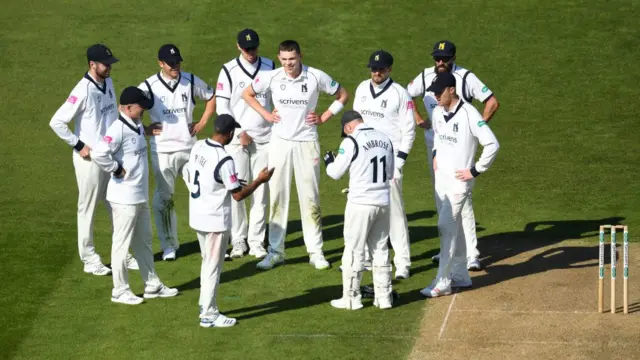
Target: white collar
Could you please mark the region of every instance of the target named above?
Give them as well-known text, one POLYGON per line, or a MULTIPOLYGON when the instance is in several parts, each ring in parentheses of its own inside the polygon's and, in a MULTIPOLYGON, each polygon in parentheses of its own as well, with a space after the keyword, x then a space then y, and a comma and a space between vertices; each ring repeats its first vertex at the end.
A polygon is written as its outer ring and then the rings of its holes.
POLYGON ((137 122, 133 120, 125 114, 123 112, 119 112, 121 117, 135 127, 136 127, 138 126, 138 122, 137 122))
POLYGON ((248 62, 241 54, 238 59, 242 66, 246 69, 255 71, 259 62, 259 56, 253 64, 248 62))
POLYGON ((370 83, 372 87, 376 90, 379 90, 384 89, 385 86, 391 81, 391 77, 388 77, 383 83, 379 84, 379 85, 373 82, 373 80, 370 80, 370 83))
POLYGON ((163 71, 160 71, 160 75, 163 80, 169 85, 172 86, 176 84, 179 80, 181 76, 181 74, 179 74, 177 78, 173 79, 166 77, 163 71))
POLYGON ((301 73, 295 78, 291 78, 286 72, 283 67, 283 75, 282 79, 285 80, 292 82, 304 80, 307 78, 307 70, 305 66, 301 63, 301 73))

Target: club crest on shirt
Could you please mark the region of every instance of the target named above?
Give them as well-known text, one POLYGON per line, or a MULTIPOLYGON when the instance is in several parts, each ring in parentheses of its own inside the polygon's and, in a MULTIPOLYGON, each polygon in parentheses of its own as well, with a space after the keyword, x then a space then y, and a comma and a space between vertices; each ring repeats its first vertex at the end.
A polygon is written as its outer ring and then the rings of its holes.
POLYGON ((109 89, 108 92, 111 99, 113 99, 113 95, 111 89, 109 89))
POLYGON ((307 84, 305 83, 301 85, 301 91, 306 93, 307 91, 307 84))
POLYGON ((367 100, 366 96, 362 96, 361 100, 362 102, 366 102, 366 98, 367 100))
POLYGON ((246 84, 244 83, 246 82, 243 81, 239 82, 239 86, 240 88, 244 88, 246 84))
POLYGON ((282 89, 280 90, 285 90, 286 89, 286 85, 285 84, 281 84, 280 88, 282 89))
POLYGON ((186 103, 187 103, 188 99, 187 93, 182 93, 181 97, 183 102, 186 103))
POLYGON ((386 108, 387 106, 387 100, 382 100, 381 105, 382 108, 386 108))
POLYGON ((455 123, 453 126, 453 130, 454 132, 458 132, 458 123, 455 123))
POLYGON ((132 143, 135 144, 136 144, 137 141, 135 137, 131 139, 132 143))

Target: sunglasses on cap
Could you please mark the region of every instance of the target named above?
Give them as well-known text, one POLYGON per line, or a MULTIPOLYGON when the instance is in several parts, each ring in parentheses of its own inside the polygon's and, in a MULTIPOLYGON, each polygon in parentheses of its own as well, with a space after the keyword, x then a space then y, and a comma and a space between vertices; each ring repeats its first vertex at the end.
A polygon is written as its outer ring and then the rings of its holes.
POLYGON ((450 61, 452 58, 453 57, 441 56, 436 56, 432 58, 435 62, 439 62, 441 61, 446 63, 450 61))

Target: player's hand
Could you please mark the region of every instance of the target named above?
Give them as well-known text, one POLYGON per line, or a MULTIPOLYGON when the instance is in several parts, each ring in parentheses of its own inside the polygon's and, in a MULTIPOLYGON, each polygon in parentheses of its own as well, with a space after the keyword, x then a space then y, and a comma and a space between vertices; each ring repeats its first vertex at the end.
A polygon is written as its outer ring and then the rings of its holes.
POLYGON ((122 168, 120 173, 117 176, 114 172, 114 177, 120 179, 124 178, 126 174, 126 170, 123 168, 122 168))
POLYGON ((418 122, 417 126, 424 129, 430 129, 431 127, 430 121, 423 121, 419 123, 418 122))
POLYGON ((190 132, 191 136, 194 136, 204 129, 206 126, 206 122, 200 121, 198 123, 194 124, 193 123, 189 125, 190 132))
POLYGON ((402 179, 403 175, 402 173, 402 169, 396 167, 394 170, 394 175, 393 179, 395 180, 399 180, 402 179))
POLYGON ((270 113, 265 114, 264 119, 269 122, 272 123, 276 123, 280 122, 280 117, 277 109, 272 109, 274 110, 270 113))
POLYGON ((463 181, 467 181, 472 179, 474 178, 470 171, 470 169, 466 169, 462 170, 457 170, 455 175, 456 179, 463 181))
POLYGON ((324 123, 328 121, 334 115, 331 111, 327 110, 321 115, 320 122, 320 123, 324 123))
POLYGON ((239 136, 240 144, 245 148, 250 144, 252 143, 252 138, 245 132, 247 131, 243 131, 239 136))
POLYGON ((90 161, 91 159, 90 153, 91 149, 90 147, 85 144, 81 150, 79 151, 79 155, 85 160, 90 161))
POLYGON ((162 124, 157 122, 153 122, 155 123, 152 123, 148 126, 144 126, 145 135, 148 136, 156 136, 161 134, 162 130, 162 124))
POLYGON ((433 159, 433 168, 434 172, 437 171, 437 161, 435 156, 433 159))
POLYGON ((327 151, 324 155, 323 158, 325 165, 326 166, 335 161, 335 156, 331 151, 327 151))
POLYGON ((305 122, 309 125, 316 125, 320 123, 320 119, 316 113, 312 111, 307 114, 305 118, 305 122))
POLYGON ((275 168, 270 169, 270 170, 266 167, 263 169, 262 169, 258 175, 257 179, 260 183, 264 183, 268 182, 271 178, 274 172, 275 168))

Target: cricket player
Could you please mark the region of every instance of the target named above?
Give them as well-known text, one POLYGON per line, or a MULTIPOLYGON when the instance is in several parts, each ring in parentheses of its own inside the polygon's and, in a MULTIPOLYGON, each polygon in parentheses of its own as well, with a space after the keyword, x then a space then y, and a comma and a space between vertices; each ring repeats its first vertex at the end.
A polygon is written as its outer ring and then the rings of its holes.
POLYGON ((215 132, 210 139, 201 140, 196 143, 191 151, 188 166, 188 174, 190 191, 189 210, 189 225, 196 231, 202 253, 200 305, 200 327, 229 327, 236 324, 236 319, 227 317, 220 313, 216 303, 216 295, 232 224, 231 197, 236 201, 240 201, 252 194, 260 185, 268 182, 273 173, 273 169, 269 171, 265 168, 256 175, 256 179, 247 186, 243 187, 235 169, 234 159, 223 148, 231 143, 236 131, 240 126, 231 115, 223 114, 217 117, 214 124, 215 132))
POLYGON ((393 62, 393 58, 391 54, 383 50, 373 52, 370 56, 368 66, 371 72, 371 78, 360 83, 355 92, 354 109, 360 113, 365 123, 382 132, 390 138, 395 149, 394 169, 390 185, 391 190, 390 221, 390 241, 395 253, 394 262, 396 269, 395 279, 407 279, 410 275, 410 242, 408 228, 408 223, 405 211, 402 190, 403 177, 402 172, 405 162, 412 147, 415 137, 415 124, 412 99, 404 88, 390 78, 393 62))
MULTIPOLYGON (((110 215, 112 210, 105 200, 109 175, 101 170, 92 159, 91 152, 105 134, 108 127, 117 116, 117 108, 116 95, 110 75, 112 65, 119 61, 107 46, 100 44, 94 44, 88 48, 86 53, 89 69, 71 92, 66 101, 54 114, 49 125, 58 136, 74 149, 72 157, 78 188, 78 209, 77 216, 79 257, 84 264, 84 272, 102 276, 111 274, 111 270, 102 263, 100 256, 96 253, 93 238, 93 223, 98 201, 103 201, 110 215), (73 133, 67 125, 73 120, 75 124, 73 133)), ((128 268, 137 270, 138 266, 134 258, 128 255, 128 268)))
MULTIPOLYGON (((424 129, 425 140, 427 148, 427 157, 431 174, 432 184, 435 190, 435 180, 431 158, 434 140, 433 131, 431 127, 432 111, 438 105, 435 95, 427 90, 430 85, 434 80, 438 73, 449 72, 457 78, 457 86, 456 91, 459 98, 468 103, 472 103, 473 99, 485 103, 482 118, 485 122, 489 122, 499 107, 498 101, 490 89, 471 71, 456 65, 456 48, 454 44, 446 39, 435 43, 432 54, 435 63, 433 67, 426 68, 408 85, 407 89, 412 97, 422 99, 429 116, 425 121, 415 107, 414 112, 416 121, 420 127, 424 129)), ((469 195, 462 211, 462 220, 465 236, 468 256, 467 263, 468 270, 476 271, 481 270, 481 264, 479 260, 480 254, 477 248, 476 226, 474 213, 472 207, 472 199, 469 195)), ((440 255, 435 255, 432 259, 438 263, 440 255)))
POLYGON ((440 258, 437 276, 432 285, 420 291, 425 297, 434 297, 451 294, 452 287, 471 287, 471 280, 467 267, 467 251, 462 222, 463 208, 472 192, 476 177, 487 171, 495 159, 499 148, 498 140, 475 107, 461 99, 457 93, 457 78, 450 72, 440 72, 427 89, 435 95, 439 105, 432 111, 432 127, 434 132, 433 167, 435 178, 436 203, 438 214, 438 227, 440 235, 440 258), (483 146, 482 154, 476 163, 475 158, 478 142, 483 146))
POLYGON ((345 245, 342 261, 343 294, 342 298, 331 301, 331 305, 336 308, 355 310, 362 308, 360 288, 365 259, 365 244, 373 254, 372 268, 375 294, 374 305, 382 309, 392 308, 391 267, 387 243, 390 226, 390 183, 396 170, 395 163, 396 154, 390 138, 382 132, 375 130, 364 123, 363 118, 358 112, 351 110, 344 113, 342 117, 343 132, 346 136, 340 145, 337 158, 331 151, 324 155, 327 175, 336 180, 342 177, 349 170, 349 189, 344 219, 344 237, 345 245))
POLYGON ((120 97, 120 113, 116 120, 109 126, 104 137, 98 144, 93 153, 95 163, 103 170, 111 175, 108 186, 106 199, 110 202, 113 212, 113 221, 114 227, 111 260, 113 276, 112 302, 133 305, 142 303, 143 299, 135 295, 130 289, 126 264, 127 249, 131 246, 140 267, 140 274, 145 284, 144 299, 176 296, 179 290, 166 287, 160 280, 155 272, 152 248, 152 233, 150 213, 148 202, 148 175, 147 146, 144 129, 141 123, 141 117, 144 111, 152 108, 153 102, 143 91, 132 86, 124 89, 120 97))
MULTIPOLYGON (((252 29, 242 29, 237 36, 237 47, 240 52, 239 56, 223 65, 219 75, 216 90, 216 114, 231 114, 241 126, 236 132, 226 149, 233 158, 238 172, 238 178, 246 180, 253 179, 267 165, 268 145, 271 135, 271 123, 265 120, 241 98, 243 90, 249 86, 259 72, 273 70, 275 66, 272 60, 258 55, 258 49, 260 44, 258 34, 252 29)), ((232 201, 232 222, 231 239, 233 246, 231 253, 231 258, 240 258, 246 253, 248 242, 249 254, 261 259, 268 255, 263 245, 265 239, 267 206, 267 184, 256 189, 251 199, 250 215, 248 220, 245 201, 232 201)), ((256 94, 256 99, 270 112, 271 106, 267 93, 256 94)))
POLYGON ((184 167, 188 160, 190 151, 196 140, 195 135, 203 129, 215 111, 215 101, 213 88, 193 74, 181 71, 182 56, 179 50, 174 44, 166 44, 161 46, 158 52, 158 63, 161 70, 144 81, 138 86, 154 100, 154 106, 149 112, 152 123, 161 124, 162 130, 161 134, 150 138, 151 158, 155 181, 155 189, 153 201, 153 208, 156 228, 163 252, 162 260, 175 260, 179 243, 173 197, 176 179, 183 176, 184 167), (193 113, 197 99, 205 101, 205 108, 199 123, 193 124, 193 113))
POLYGON ((256 265, 258 269, 266 270, 284 262, 284 245, 287 226, 292 172, 294 173, 300 206, 303 235, 306 249, 310 256, 310 264, 320 270, 331 267, 324 257, 322 247, 321 214, 319 197, 320 159, 320 148, 317 127, 341 111, 348 99, 348 92, 323 71, 302 64, 300 46, 296 41, 286 40, 280 44, 278 57, 283 67, 257 76, 249 87, 242 94, 243 99, 266 120, 273 123, 268 158, 269 166, 276 169, 269 187, 270 203, 269 242, 269 254, 256 265), (320 91, 336 97, 331 105, 320 117, 315 113, 320 91), (257 94, 270 92, 275 111, 271 113, 257 100, 257 94))

